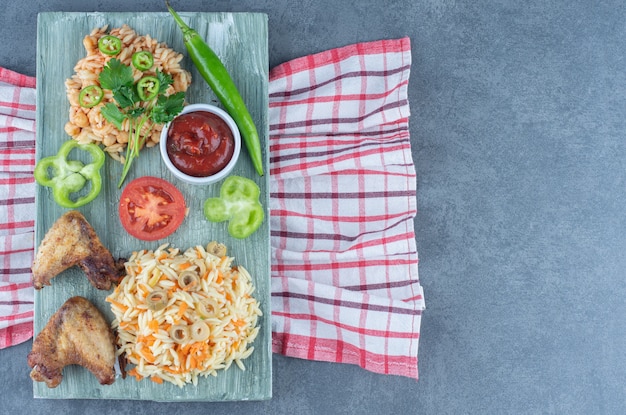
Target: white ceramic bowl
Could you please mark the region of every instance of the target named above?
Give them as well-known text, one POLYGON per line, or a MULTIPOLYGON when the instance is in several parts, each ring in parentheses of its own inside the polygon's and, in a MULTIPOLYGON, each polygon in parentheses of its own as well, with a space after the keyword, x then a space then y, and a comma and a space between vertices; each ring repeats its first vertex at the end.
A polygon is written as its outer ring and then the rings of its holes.
POLYGON ((182 172, 173 164, 168 155, 167 150, 167 139, 170 123, 166 124, 161 131, 160 140, 160 149, 161 157, 168 169, 176 177, 184 182, 196 185, 206 185, 218 182, 228 176, 236 164, 240 154, 241 148, 241 138, 240 133, 236 124, 230 115, 222 109, 216 106, 208 104, 191 104, 184 107, 184 108, 178 116, 192 112, 203 111, 212 113, 218 116, 226 122, 232 132, 234 139, 234 150, 232 158, 224 168, 218 172, 209 176, 199 177, 191 176, 182 172))

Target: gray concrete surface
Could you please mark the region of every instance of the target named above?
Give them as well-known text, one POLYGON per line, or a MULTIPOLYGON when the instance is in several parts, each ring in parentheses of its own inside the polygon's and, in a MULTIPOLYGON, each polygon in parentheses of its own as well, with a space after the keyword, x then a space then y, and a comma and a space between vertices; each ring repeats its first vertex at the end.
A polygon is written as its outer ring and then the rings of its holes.
MULTIPOLYGON (((0 351, 0 413, 122 414, 213 414, 626 414, 626 138, 626 7, 622 1, 463 1, 445 0, 379 1, 172 1, 180 11, 262 11, 269 15, 270 64, 274 66, 292 58, 359 41, 411 36, 413 53, 410 93, 413 152, 418 174, 417 242, 420 255, 420 273, 428 308, 424 314, 420 350, 420 381, 376 375, 351 366, 313 362, 274 356, 274 398, 269 402, 164 404, 151 402, 33 400, 26 359, 31 343, 0 351)), ((35 76, 36 15, 42 11, 165 11, 163 1, 28 0, 4 4, 0 17, 0 66, 35 76)))

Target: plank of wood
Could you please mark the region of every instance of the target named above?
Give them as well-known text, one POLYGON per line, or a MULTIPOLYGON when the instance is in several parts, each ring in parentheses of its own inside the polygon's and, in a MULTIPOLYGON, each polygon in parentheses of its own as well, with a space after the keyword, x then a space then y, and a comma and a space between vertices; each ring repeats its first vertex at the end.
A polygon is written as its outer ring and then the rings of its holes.
MULTIPOLYGON (((261 331, 254 343, 255 351, 245 362, 246 372, 234 366, 215 377, 202 378, 197 387, 192 385, 181 388, 167 383, 159 385, 147 380, 137 382, 132 376, 125 379, 118 377, 113 385, 102 387, 84 367, 72 366, 65 368, 63 381, 56 389, 48 389, 45 384, 34 382, 34 396, 45 398, 129 399, 163 401, 196 401, 261 400, 270 398, 272 377, 270 290, 270 271, 268 127, 268 38, 267 15, 259 13, 180 13, 184 20, 199 33, 223 61, 245 100, 258 128, 264 153, 266 176, 258 177, 244 148, 233 174, 252 178, 260 186, 266 219, 257 232, 245 240, 237 240, 228 235, 225 224, 210 223, 203 218, 202 207, 204 199, 218 195, 220 183, 207 186, 193 186, 179 181, 168 172, 161 160, 158 147, 144 149, 134 163, 126 183, 137 177, 149 175, 163 178, 175 184, 182 192, 189 208, 189 214, 180 229, 165 240, 150 243, 137 240, 126 233, 119 222, 117 207, 121 190, 116 187, 122 165, 108 157, 103 170, 104 185, 100 196, 90 204, 79 208, 115 257, 127 258, 135 250, 156 248, 165 242, 182 249, 216 240, 226 244, 235 263, 244 265, 252 276, 263 314, 260 320, 261 331)), ((74 64, 86 54, 82 44, 83 37, 97 27, 107 25, 111 28, 127 24, 141 35, 147 34, 186 55, 181 64, 192 73, 192 84, 187 94, 187 103, 207 102, 219 105, 213 93, 194 67, 184 46, 181 33, 168 13, 80 13, 51 12, 39 14, 37 39, 37 159, 54 154, 65 140, 70 139, 63 129, 69 117, 69 103, 66 97, 64 82, 74 73, 74 64)), ((52 285, 35 293, 35 333, 41 331, 53 313, 71 296, 82 295, 94 303, 111 322, 113 315, 104 299, 109 292, 99 291, 91 286, 80 270, 70 269, 52 280, 52 285)), ((48 188, 38 186, 36 194, 36 247, 50 226, 67 210, 56 205, 48 188)))

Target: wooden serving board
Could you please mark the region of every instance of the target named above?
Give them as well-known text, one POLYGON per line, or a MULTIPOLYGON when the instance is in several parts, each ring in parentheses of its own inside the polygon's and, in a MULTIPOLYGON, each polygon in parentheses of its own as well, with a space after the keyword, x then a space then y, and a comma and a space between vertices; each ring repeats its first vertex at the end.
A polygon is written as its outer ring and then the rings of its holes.
MULTIPOLYGON (((261 136, 266 175, 260 178, 255 172, 244 147, 233 174, 251 178, 260 186, 266 218, 260 229, 246 240, 235 240, 228 235, 225 223, 215 224, 204 220, 202 209, 204 199, 218 195, 220 183, 208 186, 194 186, 183 183, 171 175, 162 163, 157 147, 142 150, 125 182, 147 175, 161 177, 176 185, 184 195, 190 212, 181 227, 167 239, 154 242, 146 242, 133 238, 125 232, 118 218, 118 203, 121 192, 117 187, 122 165, 108 157, 103 170, 103 188, 98 198, 86 206, 79 208, 115 257, 128 258, 134 250, 155 249, 165 241, 183 251, 191 246, 204 245, 214 239, 226 244, 235 264, 242 264, 250 271, 263 314, 260 320, 261 331, 254 343, 255 351, 245 362, 247 370, 243 371, 234 366, 215 377, 201 378, 197 386, 189 385, 182 388, 166 383, 160 385, 147 380, 139 382, 131 377, 117 378, 113 385, 101 386, 90 372, 79 366, 66 366, 62 383, 52 390, 42 383, 33 382, 34 396, 43 398, 124 399, 166 401, 213 401, 270 399, 272 391, 272 363, 271 348, 269 199, 268 176, 268 40, 267 15, 258 13, 180 13, 183 19, 203 37, 225 64, 248 106, 261 136)), ((112 28, 127 24, 141 34, 147 34, 185 55, 181 65, 191 72, 193 79, 186 98, 188 103, 208 102, 219 105, 213 93, 194 67, 183 44, 182 35, 169 13, 76 13, 52 12, 39 14, 37 40, 37 159, 56 154, 61 144, 70 138, 63 130, 70 114, 64 83, 74 72, 74 64, 86 54, 81 41, 92 29, 106 25, 112 28)), ((80 295, 92 301, 110 321, 114 318, 105 299, 109 292, 94 289, 80 270, 73 268, 54 278, 51 285, 35 293, 35 335, 41 331, 54 312, 71 296, 80 295)), ((36 247, 56 219, 68 210, 56 205, 48 188, 36 186, 36 247)))

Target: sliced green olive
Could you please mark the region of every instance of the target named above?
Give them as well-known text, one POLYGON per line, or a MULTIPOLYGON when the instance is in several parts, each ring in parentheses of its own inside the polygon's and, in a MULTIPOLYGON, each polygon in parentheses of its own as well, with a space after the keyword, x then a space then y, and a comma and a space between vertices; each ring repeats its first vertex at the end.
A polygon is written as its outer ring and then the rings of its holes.
POLYGON ((208 300, 202 300, 204 301, 200 301, 196 302, 196 308, 195 306, 196 312, 201 317, 199 318, 205 319, 210 318, 215 315, 215 311, 216 305, 212 304, 207 304, 208 300))
POLYGON ((190 271, 184 271, 179 275, 178 279, 178 283, 180 287, 184 290, 198 290, 200 287, 200 279, 196 272, 190 271))
POLYGON ((227 253, 227 249, 226 245, 219 243, 216 241, 211 241, 207 246, 206 252, 207 250, 207 252, 219 257, 225 256, 227 253))
POLYGON ((173 325, 170 329, 169 333, 171 339, 175 342, 179 344, 184 343, 188 341, 190 337, 190 331, 188 325, 173 325))
POLYGON ((158 311, 166 307, 168 302, 167 293, 165 290, 155 290, 148 294, 146 298, 146 304, 149 309, 153 311, 158 311))
POLYGON ((191 327, 191 336, 194 341, 205 341, 209 337, 210 333, 210 328, 205 322, 201 321, 196 321, 191 327))

